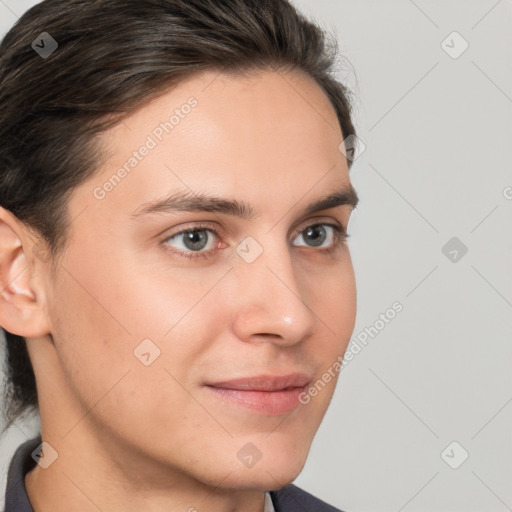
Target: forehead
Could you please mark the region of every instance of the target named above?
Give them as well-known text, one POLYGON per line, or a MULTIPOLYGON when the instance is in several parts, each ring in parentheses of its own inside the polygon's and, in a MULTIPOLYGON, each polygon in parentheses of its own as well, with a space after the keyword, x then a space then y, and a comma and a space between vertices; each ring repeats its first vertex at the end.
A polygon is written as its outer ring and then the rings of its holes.
POLYGON ((137 109, 121 123, 100 135, 108 157, 98 172, 84 188, 90 202, 94 188, 106 189, 105 198, 99 201, 102 208, 110 208, 130 214, 141 204, 173 190, 222 195, 244 195, 251 204, 265 198, 271 202, 282 201, 285 195, 294 203, 314 187, 319 196, 349 183, 346 160, 339 150, 342 136, 336 115, 326 95, 314 80, 300 73, 261 71, 244 77, 208 71, 194 76, 137 109))

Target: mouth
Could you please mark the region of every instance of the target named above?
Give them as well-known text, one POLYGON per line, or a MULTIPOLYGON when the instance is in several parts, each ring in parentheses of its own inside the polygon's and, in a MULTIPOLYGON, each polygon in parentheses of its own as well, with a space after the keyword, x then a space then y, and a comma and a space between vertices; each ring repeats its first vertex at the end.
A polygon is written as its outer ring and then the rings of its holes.
POLYGON ((299 397, 306 389, 311 379, 307 375, 299 373, 280 376, 263 375, 217 382, 206 384, 205 387, 215 398, 231 405, 243 407, 264 415, 282 415, 292 411, 301 405, 299 397))

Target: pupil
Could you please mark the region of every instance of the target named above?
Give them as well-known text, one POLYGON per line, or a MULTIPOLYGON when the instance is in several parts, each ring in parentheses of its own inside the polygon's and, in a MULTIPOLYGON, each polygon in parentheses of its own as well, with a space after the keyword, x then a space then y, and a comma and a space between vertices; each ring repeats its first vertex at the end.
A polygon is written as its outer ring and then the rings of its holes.
POLYGON ((306 236, 311 239, 310 240, 313 246, 320 246, 325 240, 326 236, 325 229, 321 226, 314 226, 316 227, 311 227, 306 230, 306 236), (318 236, 314 236, 317 235, 320 231, 320 235, 318 236))
POLYGON ((193 250, 200 250, 204 248, 207 237, 205 231, 189 231, 184 238, 184 242, 188 249, 193 250))

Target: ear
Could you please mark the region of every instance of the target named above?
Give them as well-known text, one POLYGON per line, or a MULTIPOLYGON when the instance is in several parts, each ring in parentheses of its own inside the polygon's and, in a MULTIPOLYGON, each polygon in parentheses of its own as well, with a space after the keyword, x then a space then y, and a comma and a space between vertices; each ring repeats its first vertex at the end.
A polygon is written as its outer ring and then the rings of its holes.
POLYGON ((37 253, 33 248, 37 246, 26 226, 22 223, 10 212, 0 206, 0 326, 10 333, 25 337, 38 337, 48 334, 50 331, 44 305, 44 295, 35 283, 44 281, 37 279, 37 272, 43 272, 43 260, 36 257, 37 253))

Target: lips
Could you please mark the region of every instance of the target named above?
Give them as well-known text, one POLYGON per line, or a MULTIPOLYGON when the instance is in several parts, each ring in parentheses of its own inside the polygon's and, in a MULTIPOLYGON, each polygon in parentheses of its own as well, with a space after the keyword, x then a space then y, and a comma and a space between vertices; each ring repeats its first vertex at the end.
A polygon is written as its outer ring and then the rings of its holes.
POLYGON ((279 391, 291 388, 303 387, 308 383, 310 379, 307 375, 300 373, 296 373, 282 376, 276 376, 264 375, 245 378, 240 378, 231 380, 216 382, 208 385, 219 388, 239 390, 268 391, 279 391))
POLYGON ((296 373, 281 376, 263 375, 214 382, 208 384, 204 387, 217 399, 235 406, 241 406, 265 415, 277 415, 291 412, 300 405, 299 396, 306 388, 311 379, 305 373, 296 373))

